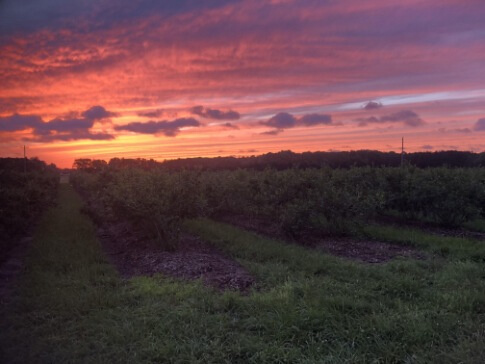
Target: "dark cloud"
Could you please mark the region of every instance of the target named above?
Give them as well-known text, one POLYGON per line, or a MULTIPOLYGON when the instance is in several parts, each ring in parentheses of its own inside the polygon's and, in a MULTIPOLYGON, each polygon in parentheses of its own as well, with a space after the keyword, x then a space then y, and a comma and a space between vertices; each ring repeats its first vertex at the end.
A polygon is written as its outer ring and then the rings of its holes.
POLYGON ((328 125, 332 123, 332 119, 331 115, 325 114, 307 114, 300 118, 298 121, 306 126, 311 126, 323 124, 324 125, 328 125))
POLYGON ((462 133, 470 133, 473 131, 469 128, 455 128, 457 129, 452 129, 453 132, 462 133))
POLYGON ((24 115, 15 114, 5 117, 0 117, 0 131, 9 132, 19 131, 31 128, 34 128, 42 124, 43 122, 41 117, 36 115, 24 115))
POLYGON ((28 129, 32 129, 33 137, 24 139, 36 142, 49 142, 59 140, 64 141, 68 141, 84 139, 97 140, 105 140, 114 139, 113 135, 105 133, 91 133, 90 129, 93 127, 95 121, 115 114, 109 112, 101 106, 95 106, 81 113, 82 117, 65 119, 58 118, 45 122, 39 115, 22 115, 16 114, 6 117, 0 117, 0 131, 14 132, 28 129))
POLYGON ((383 105, 383 104, 379 102, 371 101, 370 101, 364 105, 364 109, 367 110, 371 110, 378 109, 384 106, 383 105))
POLYGON ((57 141, 66 141, 83 140, 87 139, 92 140, 111 140, 115 138, 113 135, 106 133, 92 133, 88 130, 76 129, 78 130, 70 130, 69 132, 59 133, 55 134, 51 133, 43 135, 36 135, 32 138, 23 139, 27 141, 38 142, 43 143, 57 141))
POLYGON ((423 125, 424 121, 420 118, 418 114, 411 110, 403 110, 397 112, 379 117, 372 116, 365 118, 359 118, 355 120, 359 122, 359 126, 365 126, 370 123, 385 123, 389 122, 398 123, 402 123, 408 126, 415 127, 423 125))
POLYGON ((121 131, 122 130, 129 131, 137 133, 146 134, 157 134, 161 133, 167 136, 176 136, 180 132, 180 128, 189 126, 193 127, 197 127, 201 125, 199 121, 193 118, 180 118, 172 121, 159 121, 137 122, 132 122, 128 124, 124 125, 115 126, 115 130, 121 131))
POLYGON ((359 126, 365 126, 369 123, 379 123, 381 122, 380 119, 374 116, 370 116, 372 117, 360 118, 359 118, 355 120, 359 122, 359 126))
POLYGON ((36 142, 69 141, 85 139, 94 140, 109 140, 114 139, 113 135, 105 133, 92 133, 89 129, 93 128, 94 120, 91 120, 83 118, 79 118, 75 119, 55 119, 41 123, 33 129, 33 138, 27 140, 36 142))
POLYGON ((111 117, 116 116, 116 114, 112 112, 107 111, 104 107, 97 105, 99 106, 94 106, 87 110, 82 113, 81 115, 87 120, 97 121, 111 117))
POLYGON ((203 114, 204 110, 204 107, 200 105, 196 106, 195 106, 190 109, 190 112, 194 114, 199 115, 203 114))
POLYGON ((236 125, 229 122, 223 124, 221 125, 227 128, 235 129, 239 129, 240 128, 236 125))
POLYGON ((53 119, 53 120, 46 122, 41 123, 34 128, 34 134, 42 135, 46 135, 52 132, 61 133, 68 133, 72 131, 79 131, 86 130, 90 129, 93 125, 95 121, 84 119, 71 119, 67 120, 57 119, 53 119))
POLYGON ((272 130, 260 133, 260 135, 276 135, 284 131, 282 130, 284 129, 274 129, 272 130))
POLYGON ((415 127, 424 124, 424 121, 420 118, 418 114, 411 110, 403 110, 398 112, 383 116, 379 119, 383 122, 402 122, 407 125, 415 127))
POLYGON ((281 133, 285 129, 301 126, 307 127, 319 125, 334 125, 332 121, 331 115, 325 114, 316 114, 316 113, 304 115, 298 118, 288 113, 284 112, 280 112, 272 117, 266 121, 261 121, 260 124, 271 127, 276 129, 261 133, 263 135, 275 135, 281 133))
POLYGON ((240 114, 238 112, 231 110, 226 111, 222 111, 217 109, 204 108, 203 106, 195 106, 190 109, 191 113, 198 115, 202 117, 210 119, 223 120, 236 120, 240 118, 240 114))
POLYGON ((155 110, 146 111, 142 112, 138 112, 137 115, 142 117, 155 118, 161 117, 164 113, 164 110, 162 109, 157 109, 155 110))
POLYGON ((476 131, 485 131, 485 118, 480 118, 475 124, 473 128, 476 131))
POLYGON ((283 129, 292 128, 296 126, 297 120, 294 116, 288 113, 284 112, 280 112, 269 119, 269 120, 265 121, 261 121, 260 124, 278 129, 283 129))
POLYGON ((469 128, 458 128, 452 129, 440 128, 439 127, 438 132, 443 133, 470 133, 473 131, 469 128))
POLYGON ((420 147, 422 148, 420 149, 431 150, 435 148, 431 145, 424 145, 420 147))

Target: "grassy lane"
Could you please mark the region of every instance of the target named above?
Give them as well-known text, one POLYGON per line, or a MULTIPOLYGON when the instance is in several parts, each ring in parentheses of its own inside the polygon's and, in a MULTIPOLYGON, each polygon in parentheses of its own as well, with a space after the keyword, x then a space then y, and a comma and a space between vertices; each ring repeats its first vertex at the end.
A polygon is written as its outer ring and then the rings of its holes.
POLYGON ((94 234, 94 227, 88 218, 80 213, 81 201, 71 187, 62 185, 57 206, 46 213, 34 238, 33 246, 15 303, 3 310, 0 331, 0 362, 13 363, 292 363, 393 362, 482 363, 485 356, 485 269, 483 264, 465 256, 425 261, 398 261, 383 265, 364 265, 321 254, 295 245, 286 245, 227 225, 205 220, 195 220, 188 223, 187 228, 223 249, 242 263, 258 278, 258 290, 247 296, 232 292, 219 293, 195 283, 180 282, 160 276, 122 281, 104 258, 94 234))

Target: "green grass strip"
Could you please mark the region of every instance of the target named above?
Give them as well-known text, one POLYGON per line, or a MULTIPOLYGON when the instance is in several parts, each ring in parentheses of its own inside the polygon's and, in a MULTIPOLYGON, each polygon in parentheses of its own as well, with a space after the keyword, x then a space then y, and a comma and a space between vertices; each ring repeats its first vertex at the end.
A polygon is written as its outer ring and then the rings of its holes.
POLYGON ((475 240, 466 238, 441 236, 429 233, 415 228, 405 228, 392 226, 378 225, 369 225, 362 227, 360 233, 369 238, 403 244, 413 246, 450 259, 470 260, 484 262, 485 260, 485 241, 475 240))

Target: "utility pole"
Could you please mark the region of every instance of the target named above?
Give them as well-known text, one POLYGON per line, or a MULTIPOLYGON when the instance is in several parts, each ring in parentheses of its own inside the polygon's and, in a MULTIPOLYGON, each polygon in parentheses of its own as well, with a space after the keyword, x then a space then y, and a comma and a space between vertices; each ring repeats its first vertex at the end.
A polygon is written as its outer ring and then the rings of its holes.
POLYGON ((403 167, 404 163, 404 137, 402 137, 402 143, 401 158, 401 167, 403 167))
POLYGON ((24 174, 26 174, 27 168, 27 162, 26 151, 26 147, 25 144, 23 150, 24 148, 24 174))

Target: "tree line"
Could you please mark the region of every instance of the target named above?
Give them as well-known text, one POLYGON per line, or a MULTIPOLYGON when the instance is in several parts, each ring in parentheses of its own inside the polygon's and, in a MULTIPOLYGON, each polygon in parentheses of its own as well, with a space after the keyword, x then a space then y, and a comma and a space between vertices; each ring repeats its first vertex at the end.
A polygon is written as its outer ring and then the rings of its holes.
MULTIPOLYGON (((295 153, 291 151, 282 151, 275 153, 268 153, 257 156, 239 157, 216 157, 210 158, 206 157, 177 159, 158 162, 152 159, 144 159, 140 158, 134 159, 114 158, 109 161, 88 159, 77 159, 73 165, 74 169, 90 171, 99 171, 108 167, 116 169, 129 168, 137 168, 145 170, 157 169, 178 170, 198 169, 203 170, 226 170, 249 169, 262 170, 269 168, 280 170, 292 168, 304 169, 309 168, 320 168, 324 167, 337 168, 363 167, 367 166, 380 167, 397 167, 401 165, 401 154, 394 152, 385 152, 370 150, 360 150, 356 151, 324 152, 311 152, 295 153)), ((404 164, 421 168, 436 167, 466 168, 485 167, 485 153, 477 153, 452 150, 448 151, 407 153, 404 157, 404 164)))

